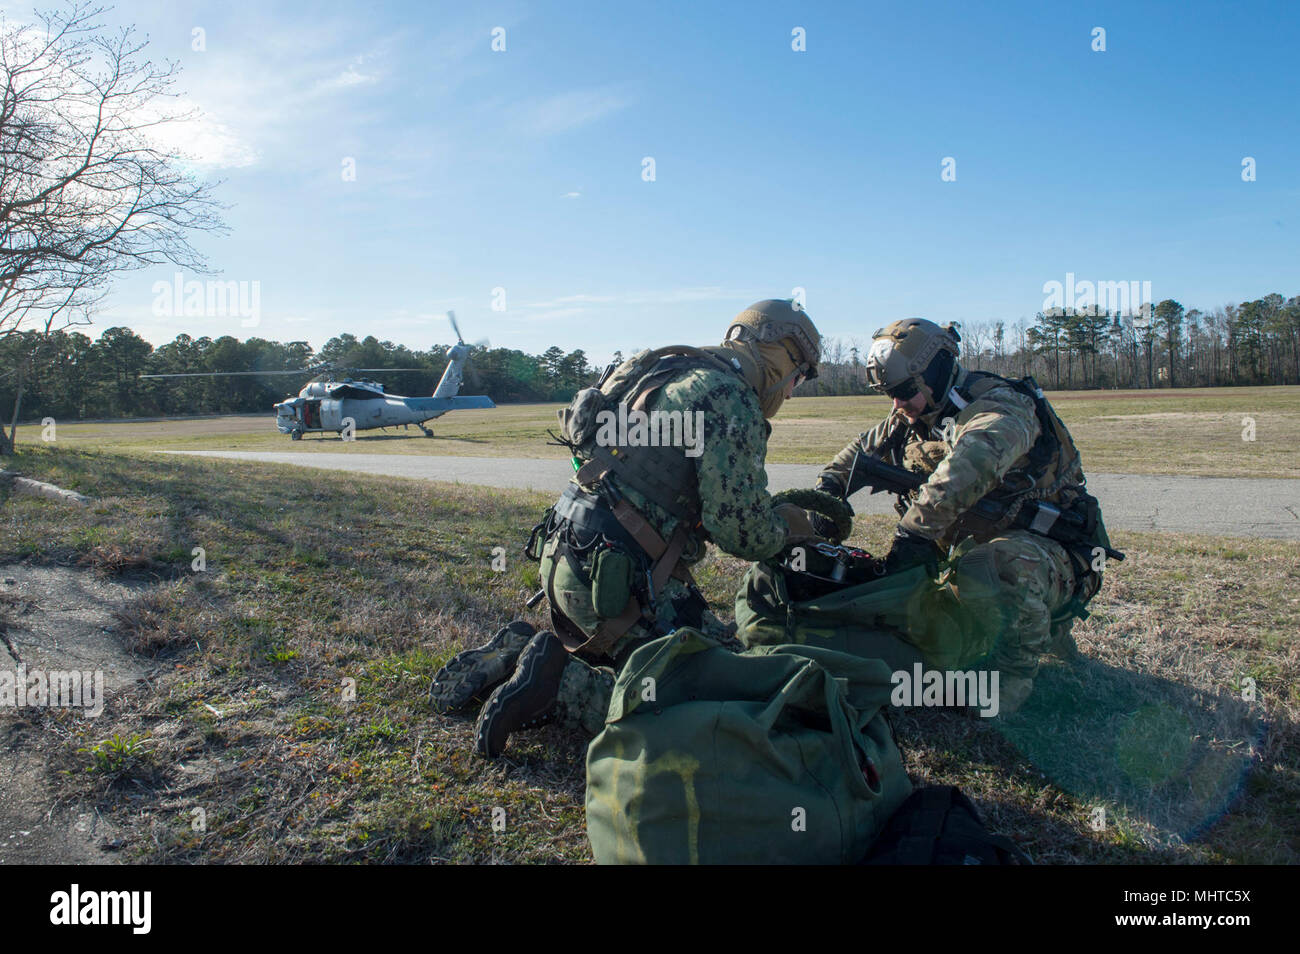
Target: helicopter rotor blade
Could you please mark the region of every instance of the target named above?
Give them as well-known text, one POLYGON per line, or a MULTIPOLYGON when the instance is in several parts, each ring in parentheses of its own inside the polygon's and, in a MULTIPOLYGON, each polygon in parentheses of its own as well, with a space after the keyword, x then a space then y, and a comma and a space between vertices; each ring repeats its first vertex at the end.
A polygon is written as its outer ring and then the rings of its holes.
POLYGON ((453 311, 449 310, 447 315, 453 330, 457 337, 458 343, 463 344, 464 342, 453 311))
POLYGON ((212 376, 247 376, 299 374, 309 373, 309 369, 297 369, 295 370, 269 371, 237 371, 215 372, 172 373, 152 374, 144 374, 138 376, 141 378, 174 378, 212 376))

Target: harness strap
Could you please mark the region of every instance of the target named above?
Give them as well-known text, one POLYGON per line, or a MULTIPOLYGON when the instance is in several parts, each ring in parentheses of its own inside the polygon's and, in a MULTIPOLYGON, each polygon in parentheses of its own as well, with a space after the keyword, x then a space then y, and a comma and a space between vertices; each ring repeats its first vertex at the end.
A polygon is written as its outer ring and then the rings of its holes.
POLYGON ((565 617, 558 613, 552 604, 550 611, 553 630, 570 653, 582 652, 595 656, 605 656, 617 641, 640 620, 643 614, 642 608, 633 594, 618 617, 601 621, 593 635, 589 638, 565 617))
POLYGON ((679 561, 688 539, 688 534, 683 524, 679 523, 669 541, 665 542, 661 536, 625 498, 621 498, 612 508, 612 512, 621 525, 654 562, 651 568, 651 577, 654 592, 650 594, 652 600, 671 575, 693 587, 695 583, 688 568, 679 561))
MULTIPOLYGON (((648 595, 651 605, 671 575, 695 589, 696 585, 688 567, 680 560, 690 535, 680 522, 667 543, 640 512, 622 497, 609 510, 620 525, 653 562, 649 571, 651 590, 648 595)), ((589 638, 571 622, 551 609, 553 628, 568 651, 600 656, 606 656, 620 638, 642 619, 652 612, 649 607, 643 607, 633 593, 619 616, 603 620, 589 638)), ((548 591, 553 592, 554 564, 551 578, 548 582, 548 591)), ((565 513, 574 513, 570 507, 565 513)))

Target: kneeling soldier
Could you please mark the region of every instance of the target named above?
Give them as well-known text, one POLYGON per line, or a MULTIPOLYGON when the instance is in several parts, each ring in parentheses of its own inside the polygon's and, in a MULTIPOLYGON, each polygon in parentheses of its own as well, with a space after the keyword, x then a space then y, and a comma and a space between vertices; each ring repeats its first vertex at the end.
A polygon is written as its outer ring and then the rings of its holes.
MULTIPOLYGON (((1072 619, 1087 617, 1084 607, 1100 587, 1105 557, 1124 558, 1110 547, 1096 499, 1085 491, 1080 457, 1069 434, 1031 377, 1015 382, 990 373, 964 370, 957 362, 959 336, 954 329, 921 319, 906 319, 876 332, 866 364, 868 382, 894 400, 889 418, 848 445, 820 476, 816 488, 844 499, 873 481, 872 468, 882 461, 914 472, 916 489, 899 493, 900 520, 885 566, 890 571, 924 564, 936 572, 939 558, 953 552, 950 578, 962 606, 976 618, 1002 621, 991 664, 1000 671, 1000 709, 1013 713, 1030 694, 1042 652, 1073 655, 1072 619)), ((814 515, 813 527, 829 537, 833 526, 814 515)))
POLYGON ((694 583, 689 568, 704 557, 708 541, 744 560, 766 560, 792 541, 813 536, 806 512, 791 504, 776 504, 768 493, 765 460, 770 419, 803 380, 816 376, 821 340, 810 318, 790 300, 766 300, 748 307, 732 321, 721 346, 701 349, 679 346, 644 352, 607 371, 597 386, 581 391, 562 416, 562 439, 574 454, 575 478, 535 530, 528 549, 539 565, 554 630, 531 635, 527 624, 513 623, 485 646, 460 655, 435 677, 430 700, 440 712, 462 707, 500 682, 482 707, 476 727, 476 751, 487 757, 499 756, 512 732, 554 722, 596 734, 604 724, 616 670, 637 646, 687 625, 719 638, 727 635, 694 583))

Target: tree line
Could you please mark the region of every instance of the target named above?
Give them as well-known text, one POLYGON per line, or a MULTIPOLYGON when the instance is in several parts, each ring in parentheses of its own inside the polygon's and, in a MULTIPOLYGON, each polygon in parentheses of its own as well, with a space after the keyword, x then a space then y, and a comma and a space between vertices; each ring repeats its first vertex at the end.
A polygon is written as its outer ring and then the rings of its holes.
MULTIPOLYGON (((0 410, 12 410, 22 369, 22 417, 27 420, 262 412, 298 389, 311 375, 305 370, 328 364, 339 378, 350 369, 369 369, 355 376, 380 381, 391 393, 431 395, 448 362, 448 346, 420 351, 369 336, 338 335, 316 352, 306 342, 179 336, 156 349, 128 328, 113 326, 94 340, 76 330, 15 332, 0 338, 0 410), (147 379, 142 374, 287 371, 276 375, 147 379)), ((1300 297, 1270 296, 1205 312, 1166 299, 1133 315, 1114 315, 1096 308, 1039 313, 1033 320, 973 322, 959 326, 963 365, 1014 377, 1031 375, 1049 389, 1193 387, 1300 383, 1300 297)), ((516 349, 475 346, 466 368, 463 394, 487 394, 499 403, 565 401, 600 373, 582 349, 567 352, 554 346, 535 356, 516 349)), ((800 396, 869 394, 864 363, 870 339, 826 339, 819 378, 801 386, 800 396)))
MULTIPOLYGON (((16 332, 0 338, 0 407, 8 418, 17 396, 21 368, 23 420, 171 416, 222 413, 264 412, 291 393, 296 393, 321 365, 329 366, 333 377, 341 380, 352 369, 382 369, 355 373, 356 378, 381 382, 389 392, 406 395, 431 395, 448 363, 448 345, 420 351, 369 336, 360 340, 348 333, 332 338, 316 353, 306 341, 278 342, 254 337, 243 341, 230 336, 193 338, 183 333, 157 349, 127 327, 111 327, 94 340, 73 330, 16 332), (293 373, 148 379, 141 375, 281 371, 293 373)), ((594 373, 583 350, 565 352, 555 346, 538 356, 507 348, 475 347, 465 369, 464 394, 488 394, 501 403, 558 401, 570 398, 594 373)))
MULTIPOLYGON (((1129 389, 1300 384, 1300 295, 1285 299, 1275 292, 1258 299, 1204 311, 1186 308, 1170 298, 1139 309, 1138 314, 1118 314, 1099 308, 1059 309, 1037 314, 1033 320, 960 322, 961 362, 968 369, 989 371, 1009 377, 1033 376, 1047 389, 1129 389)), ((801 387, 800 394, 859 394, 868 392, 864 363, 869 340, 827 341, 820 378, 801 387)))

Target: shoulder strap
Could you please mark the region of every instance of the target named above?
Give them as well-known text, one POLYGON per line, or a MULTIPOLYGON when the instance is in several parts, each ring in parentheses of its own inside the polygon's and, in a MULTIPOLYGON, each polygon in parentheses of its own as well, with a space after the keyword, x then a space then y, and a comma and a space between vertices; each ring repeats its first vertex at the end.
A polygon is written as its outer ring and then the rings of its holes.
POLYGON ((1014 383, 991 372, 977 371, 968 371, 963 388, 954 387, 949 390, 949 401, 956 410, 960 411, 995 387, 1014 383))
MULTIPOLYGON (((1046 473, 1054 453, 1059 447, 1064 454, 1066 448, 1060 436, 1055 415, 1048 404, 1042 389, 1031 375, 1020 379, 1008 379, 990 372, 970 371, 962 388, 953 387, 950 391, 949 400, 956 409, 960 411, 996 387, 1006 386, 1029 398, 1033 402, 1040 433, 1027 454, 1028 465, 1023 471, 1036 484, 1046 473)), ((1071 461, 1061 461, 1062 473, 1067 472, 1071 461)))

